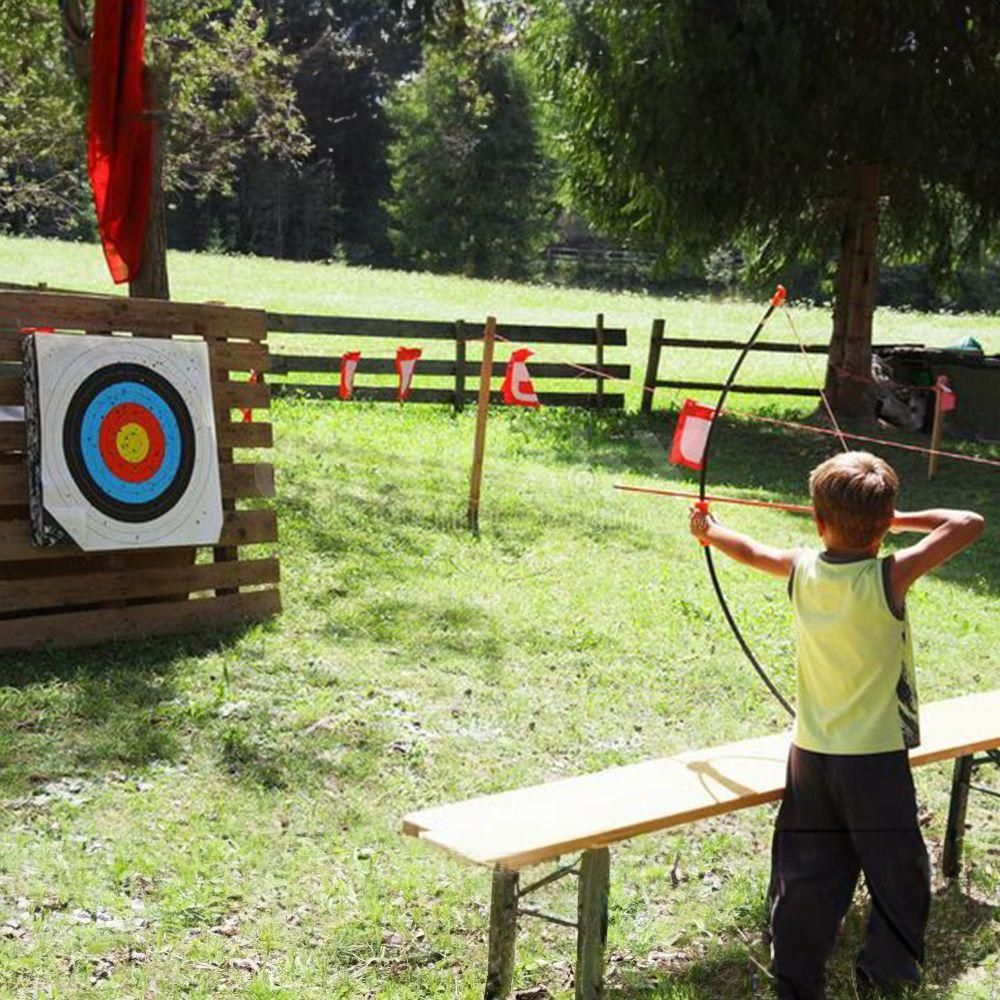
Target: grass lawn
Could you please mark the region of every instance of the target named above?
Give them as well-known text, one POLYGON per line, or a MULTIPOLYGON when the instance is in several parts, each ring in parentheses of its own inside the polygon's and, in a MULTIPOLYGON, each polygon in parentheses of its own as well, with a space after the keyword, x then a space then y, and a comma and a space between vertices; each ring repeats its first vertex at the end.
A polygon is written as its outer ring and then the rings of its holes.
MULTIPOLYGON (((785 721, 729 635, 687 528, 684 504, 614 493, 613 481, 694 483, 664 462, 673 416, 637 417, 635 385, 626 414, 496 412, 490 423, 481 538, 463 528, 473 417, 439 408, 280 402, 274 407, 285 614, 274 623, 233 633, 4 658, 0 684, 0 997, 213 997, 449 1000, 483 995, 489 876, 399 835, 399 816, 413 808, 772 731, 785 721)), ((773 808, 765 807, 643 838, 613 850, 608 1000, 733 1000, 765 992, 762 902, 773 808)), ((514 321, 586 322, 597 311, 630 330, 629 359, 641 375, 649 321, 661 315, 677 333, 746 337, 760 305, 686 302, 265 261, 173 255, 174 297, 305 311, 468 319, 490 311, 514 321)), ((904 479, 905 506, 971 506, 987 514, 987 533, 975 548, 922 583, 910 599, 923 701, 1000 686, 999 559, 997 469, 949 462, 929 485, 921 456, 886 452, 904 479)), ((963 878, 947 889, 937 874, 924 984, 914 998, 1000 998, 1000 825, 995 798, 972 794, 963 878)), ((807 472, 832 446, 821 438, 731 419, 717 436, 712 487, 803 503, 807 472)), ((790 616, 782 585, 725 563, 720 573, 740 625, 784 692, 792 685, 790 616)), ((106 289, 97 248, 0 239, 0 280, 106 289)), ((528 921, 518 943, 516 988, 564 1000, 570 996, 574 932, 528 921)), ((972 332, 991 350, 1000 349, 1000 324, 993 318, 879 314, 876 338, 945 343, 972 332)), ((938 864, 951 767, 933 764, 916 772, 925 836, 938 864)), ((733 508, 725 521, 783 544, 809 541, 809 525, 792 514, 733 508)), ((831 969, 831 999, 854 998, 850 966, 865 915, 860 892, 831 969)), ((723 373, 731 360, 687 353, 686 370, 707 378, 723 373)), ((793 314, 805 336, 825 337, 830 317, 818 310, 793 314)), ((571 887, 559 882, 541 901, 549 911, 572 913, 571 887)), ((790 355, 777 374, 809 381, 790 355)), ((745 398, 741 408, 790 406, 745 398)))

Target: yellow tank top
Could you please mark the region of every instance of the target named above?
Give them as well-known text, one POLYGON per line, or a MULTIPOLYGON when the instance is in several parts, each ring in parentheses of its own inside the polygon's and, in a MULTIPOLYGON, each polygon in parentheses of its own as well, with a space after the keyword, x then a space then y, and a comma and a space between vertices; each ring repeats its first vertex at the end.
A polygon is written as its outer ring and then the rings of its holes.
POLYGON ((891 557, 838 562, 817 551, 802 551, 797 558, 789 584, 798 639, 797 710, 793 741, 801 749, 830 754, 860 754, 896 751, 919 745, 918 702, 909 622, 905 607, 900 615, 891 607, 887 582, 891 557))

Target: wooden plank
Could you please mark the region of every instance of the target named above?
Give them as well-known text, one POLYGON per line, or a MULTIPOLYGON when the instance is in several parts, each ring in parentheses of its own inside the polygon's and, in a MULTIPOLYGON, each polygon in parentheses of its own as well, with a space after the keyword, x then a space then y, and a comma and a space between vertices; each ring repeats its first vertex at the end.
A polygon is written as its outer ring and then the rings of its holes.
POLYGON ((0 405, 18 406, 23 405, 24 399, 23 378, 19 375, 6 375, 0 377, 0 405))
POLYGON ((65 576, 47 576, 41 579, 12 581, 0 584, 0 615, 7 616, 15 612, 100 604, 108 601, 131 600, 201 592, 223 587, 230 588, 279 583, 279 564, 276 558, 261 559, 157 568, 142 567, 110 572, 73 573, 65 576))
MULTIPOLYGON (((563 855, 604 846, 639 835, 779 799, 783 792, 790 735, 786 732, 617 768, 414 813, 404 818, 402 830, 478 864, 518 869, 563 855)), ((915 766, 1000 747, 1000 689, 929 704, 921 710, 922 745, 910 752, 910 763, 915 766)))
POLYGON ((268 313, 266 317, 267 329, 273 332, 301 334, 323 334, 339 336, 452 340, 455 335, 454 323, 450 321, 432 321, 304 314, 268 313))
MULTIPOLYGON (((695 338, 661 337, 659 339, 660 345, 681 348, 704 349, 735 350, 741 351, 746 345, 744 341, 695 338)), ((791 353, 802 353, 803 349, 809 354, 825 354, 829 352, 829 344, 810 343, 803 345, 797 343, 763 342, 755 342, 752 348, 752 352, 791 353)))
MULTIPOLYGON (((265 463, 220 463, 220 480, 224 499, 274 496, 274 481, 273 466, 265 463)), ((27 475, 24 462, 13 465, 0 465, 0 506, 27 505, 27 475)))
POLYGON ((41 292, 0 291, 0 325, 17 327, 48 326, 63 330, 98 330, 141 331, 145 334, 171 336, 189 335, 210 338, 233 338, 259 341, 266 337, 267 328, 264 313, 259 310, 238 309, 219 305, 204 305, 150 299, 41 292))
POLYGON ((260 409, 267 408, 270 404, 271 393, 269 384, 262 382, 245 382, 228 381, 221 384, 217 382, 213 387, 213 393, 216 405, 228 409, 241 409, 245 408, 260 409))
POLYGON ((220 476, 223 499, 250 498, 272 498, 276 495, 273 465, 265 463, 243 463, 229 464, 220 464, 220 476))
POLYGON ((33 616, 0 622, 0 649, 23 651, 93 645, 115 640, 129 640, 263 620, 279 613, 282 608, 278 589, 267 589, 229 596, 118 608, 111 614, 106 609, 33 616))
MULTIPOLYGON (((272 397, 277 398, 298 398, 339 400, 336 385, 312 385, 292 383, 272 383, 272 397)), ((592 392, 538 392, 539 398, 543 406, 567 406, 596 407, 596 394, 592 392)), ((453 388, 441 389, 414 388, 404 405, 412 403, 443 403, 454 404, 455 393, 453 388)), ((396 387, 367 387, 355 386, 354 401, 366 401, 387 402, 396 401, 396 387)), ((606 394, 604 398, 604 408, 621 408, 624 404, 624 396, 620 394, 606 394)), ((502 405, 502 395, 498 390, 491 393, 491 403, 502 405)), ((466 391, 465 402, 476 402, 477 394, 473 391, 466 391)))
MULTIPOLYGON (((0 521, 0 564, 10 564, 16 562, 63 560, 76 557, 86 558, 86 554, 72 543, 47 547, 37 547, 31 543, 29 522, 25 519, 0 521)), ((277 542, 277 518, 274 511, 265 508, 225 512, 220 544, 234 546, 277 542)), ((119 554, 146 550, 118 550, 119 554)))
POLYGON ((254 422, 250 423, 225 421, 217 424, 217 442, 220 449, 226 450, 236 448, 269 448, 273 446, 273 427, 270 423, 254 422))
POLYGON ((23 421, 1 421, 0 426, 0 452, 7 452, 11 451, 24 452, 26 445, 25 426, 23 421))
POLYGON ((22 337, 20 334, 0 331, 0 361, 5 362, 20 362, 22 359, 22 337))
MULTIPOLYGON (((736 394, 742 393, 753 394, 814 396, 819 397, 819 388, 757 385, 742 385, 738 384, 730 386, 730 392, 736 394)), ((721 383, 695 382, 679 380, 656 380, 655 387, 680 388, 718 392, 722 391, 725 386, 721 383)))
MULTIPOLYGON (((604 364, 600 367, 585 365, 586 371, 570 363, 548 362, 529 362, 530 374, 537 379, 564 379, 597 378, 594 372, 599 371, 611 378, 628 380, 632 371, 629 365, 604 364)), ((271 373, 275 375, 287 375, 293 373, 324 373, 332 376, 339 375, 340 359, 335 357, 277 354, 271 355, 272 363, 271 373)), ((417 363, 416 376, 453 377, 457 374, 456 360, 422 359, 417 363)), ((362 358, 358 364, 358 372, 364 374, 390 375, 395 374, 395 361, 391 358, 362 358)), ((467 360, 464 364, 463 376, 478 375, 480 368, 480 362, 467 360)), ((492 368, 492 376, 501 378, 506 372, 507 361, 495 361, 492 368)))
POLYGON ((266 346, 254 343, 242 343, 230 341, 215 340, 209 342, 209 346, 212 368, 231 371, 246 372, 253 370, 263 373, 270 371, 270 354, 266 346))
MULTIPOLYGON (((597 336, 595 327, 569 327, 538 325, 501 324, 498 330, 498 340, 514 342, 516 346, 538 343, 573 344, 596 346, 597 336)), ((627 346, 627 331, 623 328, 614 328, 606 327, 603 332, 603 341, 605 346, 627 346)))

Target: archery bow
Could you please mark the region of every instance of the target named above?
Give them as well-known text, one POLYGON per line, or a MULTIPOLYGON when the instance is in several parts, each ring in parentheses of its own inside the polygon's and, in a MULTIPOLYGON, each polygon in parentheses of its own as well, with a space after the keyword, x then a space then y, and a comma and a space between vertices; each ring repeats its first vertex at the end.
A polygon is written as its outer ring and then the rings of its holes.
MULTIPOLYGON (((784 303, 787 294, 784 286, 778 285, 767 309, 737 358, 721 391, 715 407, 715 415, 709 425, 705 440, 700 473, 697 508, 705 512, 709 511, 706 492, 709 457, 716 423, 731 388, 745 359, 773 313, 784 303)), ((796 713, 777 688, 753 653, 736 622, 727 603, 714 563, 710 546, 705 544, 703 548, 710 579, 726 619, 736 639, 756 672, 774 697, 793 719, 796 713)))

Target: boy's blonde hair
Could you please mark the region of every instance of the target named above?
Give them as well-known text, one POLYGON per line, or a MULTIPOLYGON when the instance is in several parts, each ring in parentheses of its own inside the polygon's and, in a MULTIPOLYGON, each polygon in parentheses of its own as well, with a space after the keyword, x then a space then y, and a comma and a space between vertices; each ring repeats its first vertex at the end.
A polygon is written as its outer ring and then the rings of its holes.
POLYGON ((823 462, 812 471, 809 478, 810 494, 816 514, 837 533, 846 545, 864 548, 878 541, 890 525, 895 512, 899 488, 899 477, 885 461, 867 452, 856 451, 840 454, 823 462))

